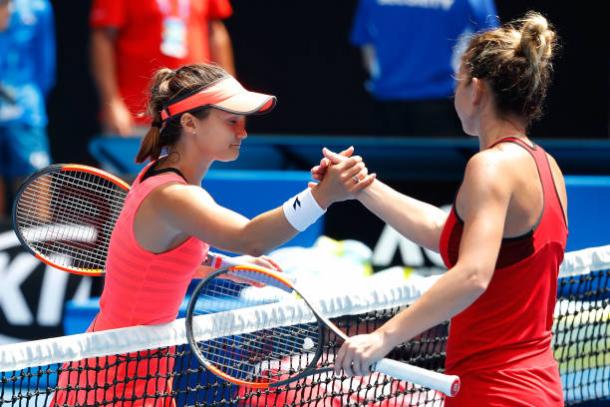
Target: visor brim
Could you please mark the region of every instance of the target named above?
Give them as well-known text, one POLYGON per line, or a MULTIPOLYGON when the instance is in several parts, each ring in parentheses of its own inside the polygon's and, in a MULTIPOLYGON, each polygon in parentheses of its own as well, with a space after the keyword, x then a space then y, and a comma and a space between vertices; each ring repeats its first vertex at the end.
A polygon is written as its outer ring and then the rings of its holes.
POLYGON ((223 101, 210 105, 213 107, 230 113, 242 115, 262 115, 270 112, 274 109, 277 100, 275 96, 254 92, 246 91, 235 95, 223 101))

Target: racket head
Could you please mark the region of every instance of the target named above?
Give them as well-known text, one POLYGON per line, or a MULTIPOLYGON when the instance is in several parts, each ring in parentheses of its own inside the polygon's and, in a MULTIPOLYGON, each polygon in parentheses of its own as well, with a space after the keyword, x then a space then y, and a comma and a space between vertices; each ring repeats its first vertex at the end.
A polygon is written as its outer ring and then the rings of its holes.
POLYGON ((129 185, 116 176, 96 168, 77 164, 56 164, 45 168, 33 174, 20 186, 14 201, 12 213, 13 228, 21 244, 36 257, 44 263, 61 270, 80 275, 98 276, 104 274, 110 237, 129 190, 129 185))
POLYGON ((285 320, 280 324, 272 318, 260 317, 264 322, 259 329, 242 333, 230 314, 233 310, 242 309, 256 317, 262 315, 256 311, 261 311, 279 301, 286 300, 297 300, 297 292, 290 281, 281 274, 253 265, 244 265, 215 271, 199 283, 193 292, 188 304, 186 318, 186 331, 189 344, 196 357, 205 368, 219 377, 234 384, 260 389, 284 385, 321 370, 316 368, 323 352, 324 326, 316 317, 315 321, 308 323, 286 324, 285 320), (198 339, 196 317, 200 315, 211 315, 219 320, 213 324, 214 338, 198 339), (262 288, 259 283, 248 283, 249 278, 256 282, 264 281, 266 285, 262 288), (242 282, 232 281, 238 277, 242 282))

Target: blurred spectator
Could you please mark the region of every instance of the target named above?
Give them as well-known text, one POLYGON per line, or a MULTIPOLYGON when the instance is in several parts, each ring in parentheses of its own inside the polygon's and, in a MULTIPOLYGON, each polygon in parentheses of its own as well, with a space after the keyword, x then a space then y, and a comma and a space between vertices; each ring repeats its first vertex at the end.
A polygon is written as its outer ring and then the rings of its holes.
POLYGON ((159 68, 166 67, 173 69, 185 64, 215 62, 234 75, 234 65, 231 41, 222 19, 228 18, 233 12, 229 0, 94 0, 90 18, 92 33, 92 67, 100 98, 103 130, 107 134, 132 135, 142 135, 151 123, 141 113, 145 110, 150 76, 159 68))
POLYGON ((498 25, 494 0, 430 0, 422 1, 400 0, 360 0, 353 23, 351 42, 355 45, 361 47, 365 68, 370 76, 366 86, 376 103, 375 128, 379 134, 388 134, 414 136, 458 136, 463 134, 451 100, 454 86, 453 76, 458 66, 461 41, 470 33, 498 25))
POLYGON ((0 218, 8 214, 6 195, 12 195, 20 180, 36 170, 49 165, 50 161, 49 145, 46 132, 47 118, 45 107, 45 98, 55 82, 55 34, 52 8, 48 0, 0 0, 0 218))

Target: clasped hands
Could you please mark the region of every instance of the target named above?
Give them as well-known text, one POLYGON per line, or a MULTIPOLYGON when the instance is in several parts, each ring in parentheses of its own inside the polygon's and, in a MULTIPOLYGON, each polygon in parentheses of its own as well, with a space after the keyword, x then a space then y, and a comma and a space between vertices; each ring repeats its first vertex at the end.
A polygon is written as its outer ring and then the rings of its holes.
POLYGON ((322 150, 323 156, 318 165, 312 167, 311 172, 312 178, 319 182, 309 182, 309 188, 322 188, 331 189, 335 192, 333 201, 336 202, 355 198, 356 194, 371 185, 376 178, 376 174, 369 174, 366 166, 361 156, 353 155, 354 148, 350 147, 337 154, 325 147, 322 150))

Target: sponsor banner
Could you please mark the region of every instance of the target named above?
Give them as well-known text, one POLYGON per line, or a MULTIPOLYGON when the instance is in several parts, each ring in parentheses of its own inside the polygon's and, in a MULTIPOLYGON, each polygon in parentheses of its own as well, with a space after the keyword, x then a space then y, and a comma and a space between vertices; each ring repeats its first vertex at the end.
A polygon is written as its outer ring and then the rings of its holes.
MULTIPOLYGON (((432 268, 444 267, 440 255, 427 249, 421 247, 403 236, 367 210, 364 206, 357 202, 351 201, 339 203, 330 207, 325 218, 325 234, 337 240, 350 239, 360 240, 373 250, 372 265, 374 270, 381 270, 393 266, 421 267, 432 268)), ((457 181, 446 180, 423 181, 391 181, 387 183, 396 190, 423 201, 443 208, 448 211, 459 186, 457 181)))
POLYGON ((93 296, 99 296, 103 285, 103 279, 79 276, 57 270, 43 264, 23 248, 22 248, 9 223, 0 223, 0 283, 2 287, 0 291, 0 343, 4 343, 63 335, 62 321, 65 301, 70 300, 84 301, 93 296))

